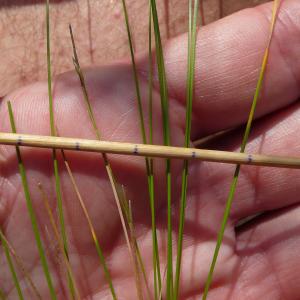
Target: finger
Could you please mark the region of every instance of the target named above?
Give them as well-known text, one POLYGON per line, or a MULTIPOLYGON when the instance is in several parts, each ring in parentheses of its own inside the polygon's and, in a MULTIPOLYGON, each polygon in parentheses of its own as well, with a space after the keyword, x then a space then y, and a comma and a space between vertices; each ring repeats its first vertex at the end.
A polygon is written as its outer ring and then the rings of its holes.
MULTIPOLYGON (((137 116, 130 73, 130 68, 121 65, 87 72, 86 79, 97 121, 103 138, 115 140, 138 140, 140 133, 137 124, 137 116)), ((126 249, 112 190, 100 155, 82 154, 81 155, 66 153, 78 187, 87 209, 106 259, 114 261, 115 256, 114 248, 126 249)), ((0 146, 0 223, 8 239, 12 241, 16 251, 21 253, 21 259, 25 260, 30 268, 39 267, 36 262, 38 256, 31 227, 30 219, 26 211, 26 203, 19 175, 14 147, 0 146), (22 235, 18 234, 22 227, 22 235)), ((66 231, 68 235, 68 252, 74 273, 84 277, 83 289, 90 290, 89 285, 97 291, 97 282, 103 282, 102 272, 96 272, 99 267, 99 261, 88 224, 63 163, 59 165, 66 231)), ((6 104, 6 100, 11 100, 18 132, 28 132, 46 134, 50 134, 47 83, 37 83, 14 92, 5 98, 0 107, 0 131, 11 131, 6 104)), ((51 150, 36 150, 28 148, 21 148, 22 155, 30 188, 30 193, 45 242, 45 247, 54 259, 56 253, 53 249, 53 238, 50 221, 45 208, 41 202, 41 195, 38 189, 38 183, 42 183, 54 212, 56 207, 55 184, 51 150)), ((95 138, 86 109, 77 75, 69 73, 61 76, 53 85, 54 94, 55 121, 61 135, 95 138)), ((137 220, 144 219, 143 225, 149 220, 141 215, 148 215, 148 201, 141 201, 140 195, 145 195, 147 181, 144 172, 144 160, 134 160, 118 157, 109 157, 114 173, 119 183, 124 185, 135 210, 134 214, 137 220)), ((125 277, 124 268, 119 272, 119 263, 110 265, 114 276, 125 277)), ((55 258, 50 270, 57 268, 55 258)), ((58 159, 61 162, 59 151, 57 152, 58 159)), ((0 279, 7 278, 5 273, 0 279)))
MULTIPOLYGON (((88 70, 85 74, 86 82, 95 116, 103 140, 129 141, 136 142, 141 140, 137 108, 131 70, 131 65, 117 64, 112 66, 88 70)), ((100 155, 86 154, 81 153, 68 156, 73 171, 83 198, 87 200, 87 207, 93 207, 94 214, 91 219, 95 221, 96 230, 103 239, 118 227, 119 221, 112 190, 100 155), (91 187, 96 187, 95 192, 91 193, 91 187)), ((1 118, 0 131, 11 132, 10 127, 6 101, 11 99, 18 132, 49 135, 50 131, 47 83, 37 83, 14 92, 5 98, 0 107, 0 114, 1 118)), ((61 136, 67 136, 91 138, 95 137, 86 109, 79 80, 75 73, 68 73, 58 77, 53 86, 54 94, 55 122, 61 136)), ((145 217, 149 215, 149 206, 146 198, 140 196, 147 195, 147 179, 145 169, 145 160, 140 158, 109 155, 113 171, 120 184, 125 185, 128 199, 132 200, 136 221, 144 223, 151 220, 145 217)), ((0 146, 0 178, 3 183, 0 213, 0 222, 5 224, 11 215, 11 209, 16 202, 16 192, 21 188, 17 170, 15 151, 14 147, 0 146)), ((53 199, 53 177, 49 183, 49 170, 52 170, 51 161, 51 151, 22 148, 22 152, 28 172, 28 178, 34 180, 30 183, 35 187, 33 195, 37 200, 40 196, 37 189, 37 182, 41 181, 47 191, 51 191, 50 198, 53 199)), ((66 170, 62 164, 60 168, 63 192, 66 196, 65 200, 71 224, 75 229, 86 223, 66 170), (80 213, 80 218, 75 218, 80 213)), ((156 199, 158 206, 164 201, 164 181, 160 179, 164 173, 164 165, 159 159, 155 165, 156 179, 156 199)), ((158 94, 154 92, 154 112, 155 118, 154 129, 156 142, 162 141, 158 94)), ((84 230, 77 231, 76 234, 81 236, 81 243, 90 243, 87 225, 84 230)), ((182 132, 178 126, 174 125, 176 134, 175 139, 182 140, 183 136, 182 132)), ((23 204, 14 211, 14 215, 18 215, 24 208, 24 201, 17 204, 23 204)), ((141 90, 145 100, 148 90, 145 83, 141 90)), ((175 170, 174 179, 179 172, 175 170)))
MULTIPOLYGON (((300 229, 298 220, 300 211, 299 204, 291 207, 266 214, 258 218, 236 231, 229 225, 226 230, 209 294, 209 299, 242 299, 246 297, 250 299, 299 299, 300 292, 298 274, 300 268, 298 247, 300 242, 299 235, 300 229)), ((214 230, 213 225, 218 220, 214 214, 208 217, 198 214, 194 209, 193 213, 199 218, 204 218, 201 231, 194 227, 194 235, 188 236, 192 226, 186 221, 187 236, 185 234, 181 283, 185 290, 182 299, 194 299, 195 296, 199 297, 203 292, 209 269, 215 245, 216 233, 212 234, 214 230)))
MULTIPOLYGON (((252 215, 263 212, 285 207, 294 204, 299 203, 300 170, 294 170, 282 168, 242 166, 241 169, 231 211, 231 222, 235 223, 239 220, 252 215)), ((190 170, 191 178, 189 189, 191 202, 190 207, 192 218, 194 210, 200 210, 199 215, 194 220, 204 220, 198 223, 202 226, 206 221, 217 231, 219 227, 219 222, 214 222, 222 217, 229 190, 233 176, 235 166, 205 162, 200 165, 196 163, 192 165, 190 170), (216 217, 210 220, 212 215, 216 217)), ((298 135, 299 128, 300 104, 294 104, 293 106, 265 118, 256 123, 253 129, 247 149, 248 153, 261 153, 273 155, 278 155, 294 157, 299 157, 299 141, 294 137, 298 135)), ((221 148, 225 150, 234 151, 238 150, 241 137, 239 132, 235 135, 231 136, 227 136, 214 144, 217 149, 221 148)))
MULTIPOLYGON (((198 35, 196 59, 195 90, 193 134, 194 139, 221 130, 244 123, 247 118, 256 85, 264 51, 268 40, 272 7, 272 2, 252 9, 244 10, 210 25, 200 29, 198 35)), ((256 116, 259 117, 286 105, 297 99, 299 94, 300 62, 299 58, 300 42, 298 37, 300 28, 300 4, 298 0, 282 1, 270 51, 270 58, 265 77, 265 81, 261 99, 259 103, 256 116)), ((169 41, 165 48, 165 62, 170 96, 185 105, 186 90, 187 50, 187 35, 183 35, 169 41)))
POLYGON ((242 291, 251 291, 252 298, 279 299, 299 299, 300 295, 298 272, 300 268, 298 248, 300 244, 299 233, 299 221, 300 209, 298 205, 285 210, 276 212, 266 217, 264 217, 247 227, 237 235, 237 246, 236 253, 240 258, 240 264, 236 271, 236 278, 238 278, 233 290, 232 295, 233 299, 239 299, 238 295, 242 291))
MULTIPOLYGON (((232 243, 231 248, 226 242, 222 245, 221 250, 213 280, 209 293, 209 299, 299 299, 300 294, 298 273, 300 268, 298 247, 300 243, 299 234, 300 230, 298 221, 300 212, 299 205, 288 209, 278 211, 261 217, 251 224, 243 228, 243 230, 237 232, 236 243, 232 243)), ((183 299, 195 299, 190 296, 201 295, 207 275, 211 254, 204 261, 203 257, 207 253, 200 249, 192 249, 186 262, 190 264, 190 268, 187 272, 192 280, 192 263, 196 264, 196 270, 200 270, 200 276, 195 280, 186 282, 191 284, 189 294, 183 299)), ((211 252, 213 252, 213 246, 207 245, 205 247, 212 247, 211 252)))
MULTIPOLYGON (((119 258, 120 249, 127 251, 111 187, 100 155, 79 153, 74 154, 66 153, 80 192, 88 211, 106 258, 117 263, 110 266, 115 277, 129 277, 130 267, 124 269, 124 264, 120 269, 119 258), (118 250, 113 252, 115 246, 118 250)), ((85 75, 91 102, 102 137, 106 140, 140 141, 137 106, 135 101, 130 65, 117 65, 87 71, 85 75)), ((14 241, 15 249, 21 249, 24 240, 18 236, 19 228, 26 229, 26 240, 32 242, 22 250, 22 257, 26 258, 30 266, 34 265, 37 255, 31 229, 30 219, 26 213, 26 206, 22 187, 19 176, 14 147, 0 146, 0 178, 1 190, 0 221, 7 237, 14 241)), ((59 167, 63 199, 66 229, 68 233, 68 241, 70 260, 75 262, 75 272, 79 274, 93 274, 98 267, 98 259, 89 228, 65 168, 62 163, 59 167), (81 256, 90 258, 78 265, 81 256)), ((11 99, 18 132, 26 132, 50 135, 47 83, 36 83, 7 96, 0 106, 0 131, 10 131, 6 101, 11 99)), ((95 138, 88 116, 77 76, 73 72, 60 76, 54 83, 54 93, 55 121, 60 135, 67 136, 95 138)), ((151 233, 150 209, 147 197, 147 179, 145 173, 145 160, 141 158, 132 159, 127 157, 109 155, 115 177, 119 183, 125 186, 127 196, 132 202, 136 229, 145 233, 147 227, 151 233)), ((41 182, 53 206, 56 207, 51 149, 32 149, 23 147, 21 150, 30 187, 31 195, 42 229, 50 228, 49 219, 44 207, 40 204, 41 196, 36 185, 41 182)), ((155 166, 155 199, 159 209, 164 199, 164 164, 160 159, 155 166)), ((154 92, 154 115, 159 116, 159 96, 154 92)), ((155 132, 161 132, 159 118, 155 123, 155 132)), ((93 277, 84 279, 87 284, 98 281, 93 277)), ((183 137, 182 131, 178 128, 176 138, 183 137)), ((149 247, 150 233, 143 242, 149 247)), ((161 141, 161 134, 157 134, 156 139, 161 141)), ((174 170, 175 181, 179 171, 174 170)), ((143 87, 142 92, 149 90, 143 87)))

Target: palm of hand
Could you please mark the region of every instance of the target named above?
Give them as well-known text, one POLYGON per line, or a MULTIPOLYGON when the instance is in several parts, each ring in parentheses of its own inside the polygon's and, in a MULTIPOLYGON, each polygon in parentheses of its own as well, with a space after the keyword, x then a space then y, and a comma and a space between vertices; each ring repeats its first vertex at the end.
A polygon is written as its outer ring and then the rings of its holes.
MULTIPOLYGON (((238 299, 277 298, 297 299, 300 293, 296 277, 299 266, 297 260, 298 237, 297 218, 299 211, 297 203, 297 189, 300 179, 297 171, 243 167, 236 196, 214 278, 214 282, 210 295, 211 299, 238 299), (263 211, 269 211, 279 209, 245 226, 235 229, 238 220, 263 211)), ((190 166, 189 186, 181 280, 181 299, 189 299, 200 295, 203 289, 232 174, 234 167, 194 161, 190 166)), ((81 193, 85 201, 107 260, 116 290, 121 299, 135 299, 134 278, 131 265, 110 186, 99 154, 68 153, 68 158, 81 193)), ((131 70, 129 65, 121 63, 114 66, 89 70, 86 74, 91 101, 95 111, 97 122, 105 140, 138 141, 140 136, 133 84, 131 80, 131 70)), ((13 147, 1 147, 1 200, 0 219, 6 235, 22 259, 43 298, 48 298, 48 292, 40 265, 27 212, 13 147)), ((86 222, 63 164, 60 169, 69 243, 70 259, 82 296, 97 299, 109 298, 109 292, 86 222)), ((51 272, 59 298, 65 298, 67 289, 65 278, 62 274, 50 225, 37 188, 38 181, 42 183, 54 208, 55 201, 51 154, 49 150, 21 149, 43 238, 46 242, 46 252, 51 258, 51 272)), ((120 183, 124 184, 133 206, 134 221, 140 247, 148 274, 152 272, 151 223, 143 158, 110 156, 113 170, 120 183)), ((94 137, 85 108, 76 74, 69 73, 58 78, 54 86, 56 124, 61 136, 94 137)), ((260 121, 255 126, 252 140, 248 149, 252 151, 283 153, 293 155, 298 147, 292 133, 297 132, 298 105, 294 105, 260 121), (288 143, 290 149, 284 149, 288 143)), ((47 93, 46 84, 38 83, 11 94, 19 133, 49 134, 47 93)), ((225 109, 219 104, 226 99, 218 99, 219 107, 212 103, 205 108, 197 101, 194 126, 204 125, 193 133, 195 138, 218 129, 226 128, 245 120, 247 113, 238 114, 229 119, 225 114, 231 112, 236 103, 233 97, 225 109), (204 112, 210 112, 209 116, 203 118, 204 112)), ((156 182, 157 225, 159 235, 162 273, 166 262, 166 206, 164 190, 164 165, 161 160, 155 164, 156 182)), ((172 141, 174 145, 182 145, 184 134, 184 108, 175 82, 171 89, 171 114, 172 141)), ((282 85, 290 88, 291 92, 283 97, 269 93, 264 98, 276 97, 275 106, 269 105, 260 108, 260 116, 289 103, 297 97, 297 86, 289 81, 282 85)), ((181 180, 181 162, 174 160, 172 173, 173 179, 174 228, 178 227, 178 211, 181 180)), ((155 143, 162 142, 158 92, 154 87, 154 119, 155 143)), ((1 288, 8 292, 12 299, 16 296, 7 268, 0 275, 1 288)), ((233 134, 225 141, 219 140, 215 146, 231 150, 237 149, 239 137, 233 134)), ((10 131, 6 107, 3 100, 0 109, 2 131, 10 131)), ((143 99, 147 99, 147 80, 141 79, 143 99)), ((238 106, 237 111, 244 111, 249 105, 250 100, 238 106)), ((3 252, 1 248, 1 265, 5 264, 3 252)), ((273 82, 276 78, 273 72, 268 81, 273 82)), ((236 98, 245 96, 245 91, 240 91, 236 98)), ((148 275, 149 282, 152 287, 152 276, 148 275)))

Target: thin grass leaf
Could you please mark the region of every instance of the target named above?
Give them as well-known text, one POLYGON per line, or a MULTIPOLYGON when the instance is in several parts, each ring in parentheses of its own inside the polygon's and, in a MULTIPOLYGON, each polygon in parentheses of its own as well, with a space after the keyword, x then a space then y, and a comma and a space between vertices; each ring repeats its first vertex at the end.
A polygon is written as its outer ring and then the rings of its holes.
MULTIPOLYGON (((46 30, 47 62, 47 66, 48 88, 49 106, 50 122, 50 130, 52 136, 56 136, 56 130, 54 116, 53 104, 52 83, 51 58, 51 51, 50 28, 50 7, 49 0, 46 0, 46 30)), ((58 212, 60 228, 61 233, 65 251, 68 258, 68 244, 66 231, 65 226, 65 222, 63 205, 61 189, 61 184, 57 157, 55 148, 52 151, 53 166, 54 168, 55 184, 56 196, 58 212)), ((75 296, 74 285, 70 277, 70 274, 68 274, 68 286, 73 300, 75 296)))
POLYGON ((149 0, 149 11, 148 32, 148 66, 149 70, 148 77, 148 103, 149 123, 149 144, 153 144, 153 68, 152 47, 152 17, 153 19, 151 5, 151 0, 149 0))
MULTIPOLYGON (((52 85, 51 59, 51 55, 50 32, 50 23, 49 4, 49 0, 46 0, 46 14, 47 48, 47 58, 48 86, 49 108, 50 122, 50 126, 51 136, 56 136, 56 130, 54 118, 53 102, 52 85)), ((68 256, 67 245, 67 238, 65 228, 65 224, 64 217, 62 200, 61 191, 60 179, 58 167, 58 163, 55 150, 53 150, 53 159, 54 167, 55 183, 57 202, 59 216, 60 228, 63 239, 65 250, 68 256)))
POLYGON ((163 50, 162 45, 159 25, 158 18, 157 9, 155 0, 151 0, 151 7, 153 22, 154 31, 156 46, 156 55, 158 71, 161 100, 163 124, 163 129, 164 145, 170 145, 170 137, 169 116, 169 109, 168 92, 166 74, 165 70, 163 50))
MULTIPOLYGON (((70 34, 72 43, 73 53, 73 60, 74 66, 79 78, 83 93, 85 102, 91 122, 98 140, 101 140, 100 132, 98 127, 96 123, 92 107, 89 98, 87 90, 83 73, 81 69, 77 53, 76 46, 71 25, 69 25, 70 34)), ((119 195, 119 190, 117 187, 117 183, 115 178, 108 158, 106 154, 102 152, 102 157, 104 162, 106 171, 111 185, 114 197, 117 207, 120 219, 125 237, 126 243, 133 263, 134 261, 134 255, 131 248, 128 230, 127 229, 120 202, 121 195, 119 195)), ((136 283, 137 293, 139 293, 138 283, 136 283)))
MULTIPOLYGON (((189 20, 188 43, 188 61, 187 84, 187 101, 186 112, 185 147, 190 148, 191 127, 192 113, 192 107, 194 92, 195 61, 196 47, 197 28, 197 24, 199 5, 199 0, 193 0, 195 1, 189 0, 189 20), (192 1, 194 3, 192 6, 192 1)), ((178 234, 177 255, 176 266, 175 283, 174 290, 174 299, 178 299, 179 291, 179 286, 181 266, 182 252, 183 233, 184 229, 185 213, 187 193, 188 177, 188 167, 189 165, 188 160, 185 160, 183 165, 181 194, 180 209, 179 225, 178 234)))
MULTIPOLYGON (((251 128, 253 122, 255 110, 259 99, 260 93, 264 80, 266 68, 268 60, 270 47, 277 17, 279 7, 281 0, 275 0, 273 6, 272 17, 270 27, 270 33, 266 49, 264 55, 256 89, 248 119, 240 150, 241 153, 244 153, 248 140, 250 134, 251 128)), ((208 294, 209 290, 213 277, 213 275, 219 252, 223 239, 224 234, 228 220, 233 200, 235 193, 239 175, 240 169, 240 165, 237 165, 234 174, 229 193, 227 200, 225 209, 219 233, 218 234, 217 242, 214 253, 210 268, 206 282, 202 299, 204 300, 207 299, 208 294)))
POLYGON ((24 297, 22 292, 17 274, 15 270, 14 266, 10 253, 9 248, 7 244, 1 229, 0 230, 0 239, 2 246, 4 250, 8 265, 12 276, 13 280, 15 286, 20 300, 24 300, 24 297))
POLYGON ((41 197, 43 201, 46 210, 55 236, 55 238, 59 246, 59 249, 63 257, 64 262, 69 275, 74 285, 74 295, 75 299, 81 299, 79 291, 76 283, 74 274, 68 258, 65 251, 62 239, 59 233, 55 220, 55 218, 51 210, 48 198, 46 193, 41 183, 40 184, 39 182, 38 187, 41 193, 41 197))
MULTIPOLYGON (((153 254, 153 264, 155 299, 158 299, 158 292, 162 289, 162 285, 160 265, 160 260, 158 248, 157 232, 156 225, 155 200, 154 181, 154 163, 153 158, 148 158, 149 162, 148 185, 149 189, 149 193, 151 213, 152 232, 153 254)), ((148 84, 148 100, 149 122, 149 144, 153 144, 153 70, 152 47, 152 17, 151 0, 149 0, 149 19, 148 48, 149 73, 148 84)))
POLYGON ((27 272, 21 259, 17 254, 15 250, 8 240, 7 239, 1 230, 0 228, 0 233, 1 237, 5 242, 10 254, 12 255, 14 259, 17 266, 22 273, 24 277, 27 281, 35 295, 38 299, 41 299, 41 296, 31 278, 28 272, 27 272))
POLYGON ((101 265, 103 266, 104 274, 109 285, 110 290, 113 298, 115 300, 117 299, 114 287, 113 286, 112 279, 106 264, 102 249, 101 248, 93 225, 87 209, 79 190, 74 177, 66 156, 65 152, 62 149, 62 154, 65 165, 71 181, 73 187, 80 204, 83 211, 89 227, 95 246, 101 265))
MULTIPOLYGON (((21 176, 26 202, 27 207, 29 214, 32 226, 33 231, 35 238, 42 266, 44 273, 48 286, 50 294, 52 300, 56 300, 57 299, 54 287, 52 281, 50 273, 41 238, 39 230, 36 215, 33 206, 30 194, 29 189, 25 168, 23 163, 20 150, 18 146, 16 146, 17 160, 18 158, 19 171, 21 176)), ((17 133, 12 109, 10 101, 7 103, 8 107, 9 115, 12 131, 13 133, 17 133)))
MULTIPOLYGON (((155 299, 157 299, 157 284, 161 289, 161 279, 159 261, 159 257, 157 237, 156 226, 156 221, 154 199, 154 187, 153 164, 153 160, 151 159, 145 158, 150 203, 152 226, 153 263, 155 295, 155 299)), ((147 144, 147 140, 144 120, 144 116, 138 76, 132 39, 126 2, 125 0, 122 0, 123 9, 129 45, 130 50, 133 74, 135 85, 138 106, 140 125, 141 134, 142 138, 144 144, 147 144)), ((149 69, 149 129, 149 139, 150 145, 153 141, 152 98, 152 53, 152 21, 151 4, 149 0, 149 69)))
MULTIPOLYGON (((158 70, 161 104, 163 127, 163 133, 164 145, 169 146, 171 143, 170 136, 169 113, 169 106, 168 91, 166 75, 164 62, 164 58, 162 45, 157 11, 156 2, 155 0, 151 0, 151 7, 153 22, 155 40, 156 48, 156 61, 158 70)), ((167 224, 168 230, 167 261, 167 299, 173 299, 173 268, 172 261, 173 263, 172 242, 172 218, 171 185, 171 160, 167 158, 166 163, 166 169, 167 191, 167 224)))

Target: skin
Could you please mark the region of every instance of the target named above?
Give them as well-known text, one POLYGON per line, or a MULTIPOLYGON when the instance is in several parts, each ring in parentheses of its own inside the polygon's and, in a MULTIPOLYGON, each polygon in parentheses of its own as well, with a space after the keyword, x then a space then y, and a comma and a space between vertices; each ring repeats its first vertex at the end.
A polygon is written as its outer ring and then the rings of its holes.
MULTIPOLYGON (((52 0, 51 14, 52 28, 51 36, 53 45, 52 52, 52 62, 54 75, 73 69, 71 57, 71 46, 68 29, 68 24, 72 24, 81 57, 82 64, 86 66, 106 64, 115 60, 129 56, 128 46, 121 1, 117 0, 97 1, 99 0, 52 0)), ((45 43, 45 14, 44 1, 38 0, 0 0, 0 11, 0 97, 27 84, 46 79, 46 69, 45 58, 46 54, 45 43)), ((187 14, 188 0, 162 0, 157 2, 161 25, 162 36, 164 40, 185 32, 187 28, 187 14)), ((148 10, 148 0, 126 0, 131 20, 136 51, 145 50, 145 45, 147 43, 148 19, 145 14, 148 10)), ((223 14, 227 15, 233 12, 266 1, 264 0, 225 0, 223 6, 223 14)), ((204 0, 205 22, 209 23, 219 18, 220 11, 217 0, 204 0)))
MULTIPOLYGON (((300 299, 299 270, 299 189, 300 180, 299 171, 282 169, 243 166, 210 293, 209 299, 300 299), (239 220, 262 212, 266 213, 247 224, 236 229, 239 220)), ((270 3, 253 9, 245 10, 202 28, 198 35, 195 96, 192 139, 197 139, 218 131, 241 125, 246 121, 267 40, 272 5, 270 3)), ((299 52, 300 4, 298 0, 287 0, 282 3, 271 49, 271 54, 261 98, 247 151, 283 155, 297 156, 300 148, 298 140, 300 107, 298 103, 300 70, 299 52)), ((190 171, 181 280, 181 299, 199 299, 203 290, 234 167, 220 164, 192 162, 190 171)), ((111 189, 99 155, 68 153, 68 158, 84 200, 87 206, 105 255, 119 299, 136 299, 134 276, 111 189)), ((140 142, 140 135, 130 61, 124 60, 111 65, 86 70, 86 80, 97 122, 104 140, 140 142)), ((14 148, 0 146, 0 224, 5 234, 19 254, 44 300, 49 298, 28 218, 14 148)), ((70 259, 82 297, 89 299, 111 299, 103 276, 88 228, 65 168, 62 163, 60 167, 70 251, 70 259)), ((58 255, 50 225, 36 185, 42 183, 55 210, 54 182, 50 150, 22 149, 33 200, 50 259, 51 272, 59 298, 66 299, 67 289, 65 277, 57 260, 58 255)), ((150 289, 152 289, 151 224, 143 159, 109 155, 118 182, 126 187, 127 196, 131 201, 138 240, 148 274, 150 289)), ((49 134, 47 87, 45 82, 40 82, 19 89, 5 97, 0 106, 0 131, 10 131, 6 102, 11 99, 19 132, 38 134, 49 134)), ((94 137, 83 102, 81 89, 76 75, 71 72, 57 76, 54 86, 55 116, 60 135, 90 138, 94 137)), ((165 57, 169 88, 172 144, 181 146, 184 140, 186 56, 187 36, 183 34, 169 41, 165 47, 165 57)), ((166 204, 164 190, 164 163, 156 161, 156 204, 162 271, 166 261, 166 204)), ((172 165, 174 214, 173 225, 178 225, 178 206, 181 182, 181 162, 174 161, 172 165)), ((3 253, 0 248, 0 285, 10 299, 16 299, 16 295, 3 253)), ((209 145, 211 149, 238 150, 242 132, 233 132, 209 145)), ((155 143, 162 143, 157 75, 153 87, 154 98, 155 143)), ((138 63, 144 105, 147 101, 147 59, 141 54, 138 63)), ((24 292, 29 293, 24 285, 24 292)))

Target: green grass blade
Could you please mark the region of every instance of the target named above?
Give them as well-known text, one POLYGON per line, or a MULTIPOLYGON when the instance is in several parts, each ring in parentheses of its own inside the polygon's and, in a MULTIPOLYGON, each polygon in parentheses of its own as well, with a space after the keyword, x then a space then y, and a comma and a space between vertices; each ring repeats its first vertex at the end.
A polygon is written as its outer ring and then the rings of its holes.
MULTIPOLYGON (((273 6, 272 18, 270 28, 270 34, 267 46, 264 55, 260 72, 255 92, 246 127, 241 145, 240 152, 243 153, 246 147, 250 133, 258 100, 259 100, 260 92, 264 81, 265 73, 269 55, 269 51, 275 26, 280 0, 275 0, 273 6)), ((213 277, 213 275, 221 245, 223 240, 224 234, 230 213, 231 208, 235 193, 239 175, 240 169, 240 165, 237 165, 234 174, 229 193, 227 200, 225 209, 219 233, 218 232, 217 242, 207 279, 205 285, 204 291, 202 299, 203 300, 207 299, 208 294, 209 290, 213 277)))
MULTIPOLYGON (((149 164, 148 181, 150 203, 151 213, 152 233, 153 253, 154 284, 155 294, 155 299, 158 299, 159 292, 162 288, 162 283, 160 265, 160 260, 159 256, 157 234, 156 223, 155 202, 154 179, 154 170, 153 159, 149 157, 149 164)), ((148 97, 149 125, 149 144, 153 144, 153 70, 152 47, 152 17, 151 0, 149 0, 149 32, 148 41, 149 46, 148 53, 149 66, 148 91, 148 97)))
POLYGON ((149 12, 148 39, 148 64, 149 68, 148 83, 148 103, 149 123, 149 144, 153 144, 153 69, 152 48, 152 17, 151 0, 149 0, 149 12))
MULTIPOLYGON (((193 0, 189 0, 189 20, 188 43, 188 61, 187 84, 187 97, 186 116, 185 143, 185 147, 190 147, 191 126, 192 112, 192 107, 194 92, 195 59, 196 49, 197 25, 198 14, 199 6, 199 1, 197 0, 194 1, 194 8, 192 5, 193 0)), ((178 236, 177 252, 176 269, 175 279, 174 294, 174 299, 178 299, 179 289, 180 273, 181 269, 182 249, 183 236, 185 215, 186 199, 187 195, 188 175, 188 167, 189 165, 187 160, 184 161, 182 176, 181 200, 180 205, 180 214, 178 236)))
POLYGON ((19 299, 23 300, 24 298, 16 272, 14 267, 8 246, 6 242, 6 239, 2 237, 4 236, 1 229, 0 230, 0 240, 4 250, 7 261, 15 286, 16 287, 19 298, 19 299))
MULTIPOLYGON (((151 0, 151 7, 153 22, 155 40, 156 48, 156 60, 158 71, 159 82, 162 114, 164 146, 165 144, 167 146, 171 144, 170 136, 169 115, 169 107, 168 92, 166 74, 165 70, 163 50, 162 45, 157 11, 156 2, 155 0, 151 0)), ((167 262, 167 280, 166 289, 167 299, 173 299, 173 267, 172 263, 173 259, 172 246, 172 223, 171 190, 171 160, 167 158, 166 163, 166 169, 167 191, 167 225, 168 229, 167 262)))
MULTIPOLYGON (((50 130, 52 136, 56 136, 56 130, 54 118, 53 102, 52 85, 51 59, 51 54, 50 31, 50 19, 49 4, 49 0, 47 0, 46 5, 46 25, 47 47, 47 62, 48 84, 49 110, 50 118, 50 130)), ((60 227, 66 253, 68 253, 67 248, 67 238, 65 229, 65 225, 63 209, 61 190, 60 179, 58 167, 58 163, 55 150, 53 150, 53 158, 54 168, 55 182, 57 202, 58 208, 60 227)))
MULTIPOLYGON (((50 125, 51 136, 56 136, 56 129, 55 125, 53 104, 52 83, 51 58, 51 51, 50 28, 50 7, 49 0, 46 0, 46 31, 47 59, 48 91, 49 103, 50 125)), ((64 246, 67 257, 68 257, 68 244, 66 231, 65 226, 65 222, 63 205, 61 189, 61 184, 57 157, 55 148, 53 149, 52 154, 54 171, 56 196, 60 228, 61 233, 64 246)), ((75 297, 74 283, 73 283, 69 273, 68 274, 68 284, 71 295, 74 300, 75 297)))
MULTIPOLYGON (((29 213, 33 231, 35 238, 42 266, 44 273, 48 286, 50 294, 52 300, 56 300, 57 299, 55 291, 50 274, 48 265, 39 230, 37 221, 32 202, 30 194, 29 189, 25 168, 23 163, 20 150, 18 146, 16 148, 19 170, 21 177, 23 187, 26 201, 27 208, 29 213)), ((11 104, 12 103, 8 102, 8 108, 12 132, 17 133, 11 104)))
POLYGON ((164 145, 170 145, 170 137, 169 116, 169 109, 168 92, 166 74, 165 70, 163 50, 162 45, 159 25, 158 18, 157 9, 155 0, 151 0, 151 6, 153 21, 156 49, 156 55, 158 71, 161 100, 162 114, 163 121, 164 141, 164 145))
POLYGON ((51 51, 50 30, 50 9, 49 0, 46 0, 46 37, 47 57, 47 67, 48 87, 49 106, 50 120, 50 127, 51 135, 55 137, 56 133, 54 118, 53 103, 52 86, 52 82, 51 77, 52 79, 51 62, 51 51))
MULTIPOLYGON (((156 228, 156 222, 154 201, 154 194, 153 161, 147 158, 145 159, 148 181, 148 186, 150 203, 152 226, 152 234, 153 256, 154 283, 155 291, 155 299, 157 299, 158 291, 157 286, 161 287, 161 279, 159 263, 159 258, 157 237, 156 228)), ((147 144, 147 140, 144 120, 144 116, 141 95, 140 91, 140 87, 136 65, 132 39, 126 2, 125 0, 122 0, 125 21, 128 38, 129 45, 131 57, 132 67, 137 99, 140 123, 141 134, 142 138, 144 144, 147 144)), ((152 57, 151 53, 152 47, 152 29, 151 31, 152 24, 151 17, 152 19, 151 9, 151 5, 149 5, 150 10, 149 19, 149 65, 151 70, 149 72, 149 135, 150 143, 152 143, 153 137, 152 112, 152 57)))

